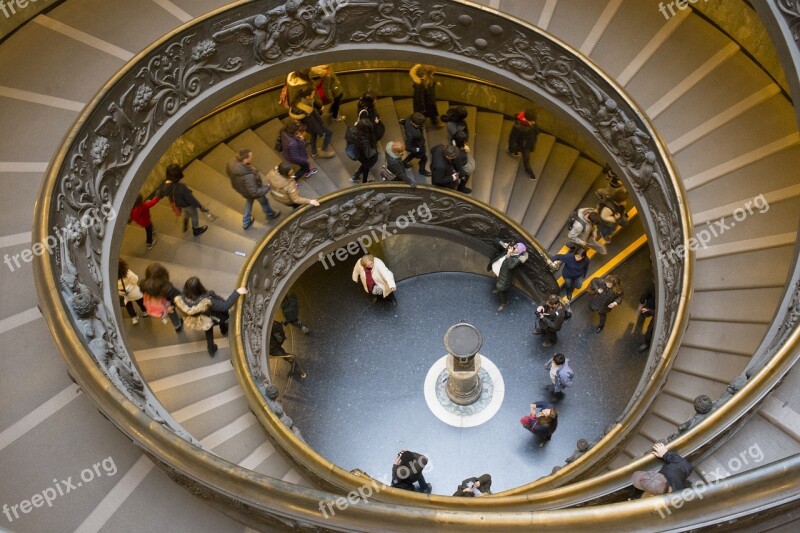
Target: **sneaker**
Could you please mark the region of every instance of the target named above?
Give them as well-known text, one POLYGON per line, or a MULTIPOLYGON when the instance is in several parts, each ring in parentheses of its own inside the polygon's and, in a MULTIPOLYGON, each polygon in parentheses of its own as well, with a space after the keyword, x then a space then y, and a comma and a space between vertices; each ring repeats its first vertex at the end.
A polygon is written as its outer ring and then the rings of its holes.
POLYGON ((312 331, 307 326, 303 325, 301 328, 302 333, 307 334, 308 334, 312 331))
POLYGON ((148 315, 147 311, 143 311, 141 316, 144 317, 149 317, 149 313, 148 315))
MULTIPOLYGON (((164 317, 160 320, 162 320, 162 323, 166 325, 168 322, 168 318, 166 317, 164 317)), ((179 331, 178 327, 177 329, 176 327, 176 331, 179 331)))
POLYGON ((254 217, 250 217, 247 221, 243 223, 243 229, 245 230, 249 229, 252 225, 254 221, 254 217))
POLYGON ((213 358, 218 350, 218 346, 215 344, 213 344, 208 350, 209 355, 213 358))
POLYGON ((603 326, 598 326, 596 329, 596 334, 602 333, 600 332, 603 330, 603 326))
POLYGON ((540 329, 533 329, 532 332, 533 335, 540 335, 542 334, 542 330, 540 329))
POLYGON ((535 174, 536 173, 530 172, 532 173, 528 174, 528 178, 532 180, 536 180, 537 178, 535 174))
POLYGON ((472 189, 468 187, 466 187, 462 190, 458 192, 462 192, 464 194, 470 194, 472 193, 472 189))
POLYGON ((316 157, 321 158, 331 158, 335 157, 335 153, 332 149, 328 149, 326 150, 321 150, 317 153, 316 157))
POLYGON ((432 173, 426 170, 421 170, 420 169, 419 174, 426 177, 431 177, 432 175, 432 173))
POLYGON ((302 177, 309 177, 314 175, 318 173, 318 169, 316 168, 312 168, 302 177))
POLYGON ((501 304, 497 309, 497 312, 503 312, 506 307, 506 305, 505 304, 501 304))
POLYGON ((206 224, 205 226, 201 226, 199 227, 193 228, 193 234, 195 237, 200 235, 204 233, 208 230, 208 226, 206 224))
POLYGON ((300 379, 305 379, 307 377, 307 373, 305 371, 301 371, 300 374, 300 379))
POLYGON ((358 176, 354 175, 350 177, 350 181, 355 182, 361 181, 360 180, 360 178, 358 176))
POLYGON ((345 121, 346 117, 347 116, 341 115, 337 116, 339 117, 331 117, 331 121, 334 122, 341 122, 345 121))
POLYGON ((139 321, 139 317, 137 316, 133 317, 132 316, 132 321, 133 325, 138 325, 139 321))
POLYGON ((268 215, 266 216, 270 219, 275 219, 277 218, 282 214, 278 211, 273 211, 271 215, 268 215))
POLYGON ((147 250, 149 250, 153 248, 156 244, 158 241, 158 239, 154 237, 152 242, 147 244, 147 250))
POLYGON ((645 343, 646 344, 641 344, 638 348, 638 352, 640 352, 641 353, 646 351, 649 347, 649 345, 645 343))

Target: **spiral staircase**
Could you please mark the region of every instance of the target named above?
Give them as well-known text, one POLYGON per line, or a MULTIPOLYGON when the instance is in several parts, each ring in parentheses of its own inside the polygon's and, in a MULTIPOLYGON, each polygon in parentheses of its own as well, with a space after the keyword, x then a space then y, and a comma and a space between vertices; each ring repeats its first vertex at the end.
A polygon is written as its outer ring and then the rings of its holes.
MULTIPOLYGON (((794 109, 785 89, 744 48, 698 12, 684 9, 666 22, 655 1, 503 0, 484 4, 537 25, 586 54, 620 84, 647 114, 668 147, 685 189, 695 234, 709 227, 706 222, 724 220, 728 229, 696 252, 688 325, 665 385, 627 443, 602 469, 614 470, 645 454, 654 440, 667 438, 695 414, 694 399, 701 394, 718 399, 747 366, 765 335, 772 329, 796 262, 796 228, 800 204, 800 188, 793 173, 800 158, 800 139, 794 109), (762 194, 770 209, 736 219, 737 209, 762 194)), ((69 376, 38 308, 30 262, 3 271, 0 334, 2 338, 0 440, 1 504, 13 505, 111 457, 116 473, 99 470, 93 480, 54 500, 52 506, 0 517, 0 525, 12 531, 242 530, 246 527, 209 507, 162 473, 150 458, 105 420, 69 376)), ((2 250, 11 257, 30 246, 30 211, 37 201, 42 176, 78 113, 113 74, 143 48, 177 26, 226 3, 212 1, 67 0, 29 22, 0 44, 0 121, 6 133, 0 148, 0 178, 4 184, 2 250)), ((145 381, 174 419, 210 453, 249 470, 302 487, 316 487, 266 436, 238 384, 225 338, 216 340, 221 353, 208 359, 201 337, 188 333, 180 336, 150 319, 133 327, 125 317, 125 337, 145 381)), ((259 221, 247 232, 241 231, 240 200, 224 176, 224 165, 240 148, 251 147, 258 167, 269 168, 279 160, 271 146, 280 124, 276 118, 223 142, 185 167, 186 182, 219 217, 200 238, 186 237, 163 202, 152 210, 160 242, 147 252, 142 230, 127 227, 120 253, 139 274, 151 260, 165 264, 176 281, 195 274, 220 291, 234 286, 244 260, 270 225, 259 221)), ((488 109, 471 107, 471 144, 480 163, 474 179, 474 197, 516 221, 550 251, 559 250, 565 218, 577 207, 591 203, 593 191, 604 183, 601 163, 554 135, 542 134, 531 162, 540 179, 531 183, 503 146, 512 122, 508 117, 488 109)), ((791 373, 748 414, 730 423, 731 433, 717 437, 696 464, 695 481, 711 482, 727 474, 740 474, 795 455, 800 447, 800 403, 796 373, 791 373), (741 455, 756 445, 763 457, 741 455)), ((348 178, 355 165, 344 156, 343 124, 333 124, 335 159, 315 161, 321 172, 302 183, 301 194, 315 198, 352 186, 348 178)), ((400 138, 396 119, 410 114, 410 99, 382 97, 378 108, 388 128, 387 138, 400 138)), ((796 510, 744 526, 762 530, 796 523, 796 510)), ((639 235, 632 232, 612 244, 610 255, 622 252, 639 235)), ((442 141, 443 131, 430 129, 429 146, 442 141)), ((348 102, 341 113, 354 117, 355 102, 348 102)), ((630 529, 660 529, 657 521, 630 529)))

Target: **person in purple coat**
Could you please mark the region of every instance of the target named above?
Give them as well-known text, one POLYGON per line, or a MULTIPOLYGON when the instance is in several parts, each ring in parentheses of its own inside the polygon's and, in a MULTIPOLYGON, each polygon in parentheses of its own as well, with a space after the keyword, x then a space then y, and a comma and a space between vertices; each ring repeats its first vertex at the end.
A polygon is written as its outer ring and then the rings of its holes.
POLYGON ((293 120, 288 122, 281 131, 281 154, 288 162, 300 166, 292 178, 299 179, 314 175, 319 170, 310 167, 305 141, 302 134, 302 125, 297 121, 293 120))

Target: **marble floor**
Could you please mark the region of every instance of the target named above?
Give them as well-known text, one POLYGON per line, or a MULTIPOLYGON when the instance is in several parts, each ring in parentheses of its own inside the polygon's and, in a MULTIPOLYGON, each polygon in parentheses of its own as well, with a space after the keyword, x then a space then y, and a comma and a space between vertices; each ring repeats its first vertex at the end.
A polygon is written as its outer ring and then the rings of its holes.
POLYGON ((541 338, 531 334, 533 303, 516 290, 506 311, 499 315, 491 278, 475 274, 446 272, 413 277, 398 283, 396 309, 385 302, 375 302, 349 278, 354 260, 326 271, 318 265, 307 271, 294 288, 301 304, 301 320, 313 330, 307 337, 293 328, 284 347, 301 355, 309 378, 293 381, 283 403, 311 446, 344 469, 359 468, 381 481, 388 482, 393 458, 401 448, 424 453, 431 461, 424 474, 437 494, 451 494, 463 478, 491 473, 494 493, 524 484, 546 475, 572 453, 579 437, 595 441, 625 408, 645 367, 645 356, 636 351, 642 337, 634 331, 638 298, 649 276, 650 262, 645 249, 616 269, 626 290, 624 303, 609 315, 605 331, 596 335, 597 316, 589 313, 587 296, 573 302, 574 317, 562 328, 556 348, 542 349, 541 338), (497 413, 482 425, 462 429, 446 424, 431 414, 423 393, 424 378, 435 361, 446 354, 442 338, 448 328, 463 319, 479 328, 485 340, 481 352, 497 366, 504 379, 505 397, 497 413), (536 448, 531 435, 518 423, 533 401, 547 398, 548 373, 542 366, 559 350, 569 358, 577 379, 559 405, 559 427, 548 447, 536 448))

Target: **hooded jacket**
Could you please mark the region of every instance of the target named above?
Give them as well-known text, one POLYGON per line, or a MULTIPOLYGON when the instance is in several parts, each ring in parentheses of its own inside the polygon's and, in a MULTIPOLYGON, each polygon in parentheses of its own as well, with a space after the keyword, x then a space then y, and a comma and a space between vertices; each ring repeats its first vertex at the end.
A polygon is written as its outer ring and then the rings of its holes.
POLYGON ((282 156, 288 161, 294 164, 302 165, 308 163, 308 155, 304 140, 300 139, 295 135, 290 134, 284 130, 281 130, 282 156))
POLYGON ((426 148, 426 143, 424 133, 424 125, 417 125, 413 123, 410 116, 405 119, 404 128, 405 143, 408 151, 412 154, 418 157, 425 154, 426 148))
POLYGON ((214 323, 219 320, 219 315, 225 315, 237 300, 239 293, 235 290, 226 301, 213 291, 209 291, 196 299, 190 299, 182 293, 174 298, 174 303, 177 309, 185 316, 184 323, 187 328, 201 331, 205 331, 213 327, 214 323))
POLYGON ((386 168, 395 176, 395 180, 402 180, 409 184, 410 186, 415 187, 417 183, 408 174, 404 165, 401 155, 396 155, 392 150, 393 141, 389 141, 385 147, 385 159, 386 168))
POLYGON ((532 152, 535 148, 539 132, 539 129, 535 122, 528 122, 525 116, 525 112, 523 111, 516 115, 516 119, 511 131, 509 141, 509 151, 513 152, 524 151, 532 152))
POLYGON ((596 240, 597 236, 597 227, 588 219, 589 213, 597 211, 593 208, 582 208, 577 211, 578 218, 581 220, 576 220, 573 224, 568 233, 568 241, 572 242, 581 246, 585 245, 589 238, 596 240))
POLYGON ((267 179, 271 187, 270 194, 272 198, 285 205, 290 206, 303 205, 310 204, 311 200, 303 197, 299 195, 296 181, 289 177, 280 174, 277 169, 272 169, 267 175, 267 179))
MULTIPOLYGON (((295 72, 291 72, 287 77, 286 83, 287 91, 287 95, 290 106, 294 105, 298 101, 303 90, 313 86, 312 84, 298 76, 295 72)), ((322 102, 315 90, 314 92, 313 106, 318 107, 322 107, 322 102)))
POLYGON ((601 278, 594 278, 591 282, 591 288, 595 291, 589 303, 590 310, 594 312, 607 312, 611 310, 607 307, 614 301, 618 306, 620 304, 623 298, 622 292, 618 293, 607 287, 604 280, 601 278))

